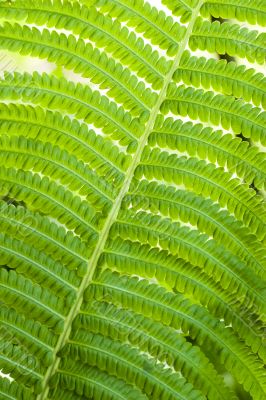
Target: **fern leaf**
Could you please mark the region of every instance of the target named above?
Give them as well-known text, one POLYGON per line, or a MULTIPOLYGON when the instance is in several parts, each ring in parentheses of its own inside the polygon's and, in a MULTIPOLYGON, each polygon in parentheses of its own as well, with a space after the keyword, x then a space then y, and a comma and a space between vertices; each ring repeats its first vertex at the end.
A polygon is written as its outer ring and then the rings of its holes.
POLYGON ((149 138, 149 143, 152 148, 157 145, 164 149, 175 150, 181 153, 204 160, 207 160, 213 164, 218 163, 221 167, 226 168, 231 174, 235 173, 246 182, 250 184, 254 182, 256 187, 262 190, 265 186, 266 178, 265 174, 266 170, 266 165, 264 155, 256 146, 249 145, 247 141, 243 142, 240 138, 236 138, 231 134, 224 134, 223 131, 215 131, 210 127, 206 127, 202 124, 182 123, 182 120, 175 120, 171 118, 164 119, 163 116, 158 116, 155 124, 154 129, 149 138))
POLYGON ((89 257, 89 253, 84 243, 82 243, 78 237, 73 235, 73 233, 64 229, 56 224, 51 222, 48 218, 19 206, 17 207, 2 201, 0 204, 0 215, 2 232, 4 232, 19 240, 20 240, 22 235, 26 244, 32 245, 36 248, 41 251, 45 250, 45 253, 53 257, 55 261, 59 261, 64 264, 64 266, 70 270, 76 270, 78 276, 83 276, 86 269, 86 261, 89 257))
POLYGON ((111 375, 113 370, 121 378, 123 377, 129 383, 138 383, 138 385, 148 396, 152 392, 159 396, 163 395, 167 398, 177 398, 184 399, 189 396, 193 399, 203 399, 204 397, 197 391, 192 389, 191 385, 185 383, 185 381, 176 374, 171 373, 169 369, 164 369, 162 365, 153 361, 143 355, 141 356, 138 350, 122 344, 117 341, 111 340, 100 335, 94 335, 87 333, 85 336, 81 330, 74 335, 67 347, 62 350, 62 357, 70 355, 70 357, 81 361, 85 364, 89 362, 91 366, 98 365, 102 371, 108 370, 111 375))
POLYGON ((7 7, 0 10, 5 18, 23 18, 25 13, 27 22, 36 21, 41 25, 44 24, 49 27, 62 28, 69 30, 84 39, 91 39, 99 48, 103 48, 128 66, 140 76, 146 79, 156 89, 160 89, 162 85, 164 74, 168 72, 171 63, 164 58, 159 56, 158 52, 154 52, 151 46, 145 44, 143 40, 135 35, 117 21, 113 22, 112 17, 105 17, 93 7, 82 7, 78 4, 67 1, 63 1, 51 2, 50 0, 41 2, 37 10, 31 1, 14 3, 7 7))
POLYGON ((144 278, 151 280, 155 280, 162 286, 168 290, 181 292, 194 298, 209 309, 212 314, 219 318, 224 318, 227 324, 232 326, 236 334, 240 336, 264 361, 265 359, 265 353, 261 337, 263 336, 263 322, 257 321, 256 325, 250 323, 251 318, 257 318, 256 314, 252 312, 252 307, 247 304, 244 309, 240 299, 236 301, 233 293, 229 293, 204 272, 200 271, 200 269, 181 259, 176 256, 169 255, 166 250, 157 251, 146 244, 141 246, 136 243, 133 246, 130 241, 124 241, 117 239, 110 242, 101 259, 101 267, 106 268, 126 274, 129 270, 133 274, 140 275, 144 278))
POLYGON ((65 398, 67 390, 69 393, 69 399, 73 399, 74 393, 77 393, 81 396, 86 396, 86 398, 101 399, 124 399, 124 400, 137 398, 141 400, 146 400, 148 397, 142 392, 136 389, 131 385, 120 379, 116 379, 106 373, 101 369, 85 366, 76 361, 67 361, 63 362, 59 372, 54 378, 51 384, 53 387, 57 387, 54 395, 55 399, 60 397, 65 398), (78 374, 80 378, 78 383, 75 377, 78 374))
POLYGON ((178 50, 178 45, 177 41, 179 41, 183 38, 185 30, 183 29, 180 30, 180 25, 175 22, 172 17, 168 16, 162 11, 160 11, 153 7, 149 3, 139 0, 133 2, 129 0, 115 0, 111 3, 107 0, 82 0, 82 2, 89 5, 93 4, 98 7, 103 14, 107 13, 113 18, 118 18, 122 22, 126 21, 130 27, 134 27, 138 33, 142 33, 144 37, 150 40, 152 44, 158 45, 162 49, 166 50, 169 55, 172 56, 176 54, 178 50))
POLYGON ((0 398, 18 400, 134 400, 247 400, 264 400, 266 392, 265 360, 266 270, 265 244, 266 222, 265 199, 266 180, 265 79, 262 69, 265 62, 265 6, 262 0, 159 0, 155 2, 142 0, 0 0, 0 45, 3 70, 0 81, 0 398))
POLYGON ((1 385, 1 395, 3 399, 4 400, 8 399, 17 400, 21 399, 22 400, 33 400, 34 398, 30 391, 20 387, 16 382, 14 382, 10 383, 8 379, 4 379, 1 385))
POLYGON ((125 316, 124 312, 113 305, 99 302, 94 302, 90 309, 86 309, 75 321, 75 329, 82 329, 83 333, 88 330, 91 332, 103 335, 107 334, 113 339, 123 341, 128 338, 131 344, 139 347, 141 351, 148 351, 162 362, 166 362, 177 371, 180 369, 185 378, 198 388, 211 397, 213 393, 222 398, 225 396, 230 396, 213 367, 199 350, 198 348, 192 345, 170 328, 128 311, 125 316), (213 376, 212 381, 208 380, 210 376, 213 376), (195 366, 200 365, 200 370, 195 366))
POLYGON ((223 54, 227 53, 231 56, 238 56, 242 58, 246 58, 251 63, 257 62, 262 65, 265 61, 266 54, 265 41, 265 33, 258 33, 258 31, 251 31, 245 27, 241 28, 236 24, 232 24, 226 22, 222 24, 217 21, 212 23, 208 21, 198 18, 198 19, 194 27, 193 33, 190 39, 190 48, 193 50, 197 49, 206 50, 210 52, 218 52, 219 54, 223 54))
POLYGON ((214 238, 216 242, 223 245, 234 254, 236 254, 258 274, 264 276, 266 267, 265 253, 262 245, 256 239, 256 237, 251 235, 248 229, 246 229, 237 221, 224 211, 220 211, 218 206, 213 204, 210 200, 206 200, 201 197, 193 193, 174 189, 173 187, 168 187, 148 182, 144 180, 136 187, 124 198, 123 205, 123 209, 127 209, 131 203, 134 210, 150 210, 154 212, 160 212, 160 214, 175 220, 185 223, 189 221, 192 226, 196 226, 200 231, 214 238))
POLYGON ((261 309, 262 315, 265 308, 265 303, 263 299, 263 287, 259 279, 253 278, 254 285, 253 290, 253 294, 247 283, 250 278, 250 271, 247 273, 237 258, 234 258, 230 255, 221 247, 219 248, 215 242, 208 239, 207 235, 201 235, 195 230, 190 231, 185 227, 181 228, 178 224, 171 224, 169 220, 160 218, 155 216, 150 217, 148 213, 138 213, 137 215, 129 212, 122 212, 118 222, 112 228, 111 233, 112 237, 120 236, 124 239, 129 239, 136 242, 136 238, 141 238, 142 242, 155 246, 157 243, 162 248, 169 251, 174 255, 180 254, 181 257, 189 261, 194 265, 198 265, 206 270, 207 274, 212 276, 215 281, 219 281, 225 289, 235 290, 237 287, 242 298, 252 303, 256 297, 257 307, 261 309), (234 270, 230 271, 226 268, 229 259, 232 259, 231 264, 234 270))
POLYGON ((94 49, 90 44, 81 39, 77 41, 73 35, 68 36, 44 29, 42 33, 36 28, 21 27, 18 23, 13 25, 6 23, 0 28, 1 48, 6 48, 11 51, 19 52, 23 55, 39 56, 64 67, 82 75, 84 77, 88 77, 92 74, 91 82, 99 84, 102 89, 108 89, 108 93, 111 97, 124 104, 129 110, 133 110, 137 113, 143 112, 149 110, 153 105, 150 94, 152 92, 147 88, 132 75, 128 69, 123 68, 121 64, 115 63, 113 59, 109 60, 105 53, 101 53, 98 49, 94 49))
POLYGON ((18 314, 14 309, 9 309, 6 307, 2 307, 0 317, 2 330, 8 332, 10 338, 13 334, 15 336, 17 341, 23 342, 23 346, 27 348, 28 351, 41 358, 44 365, 49 366, 52 361, 52 350, 56 342, 56 338, 55 334, 51 332, 48 328, 35 321, 26 319, 26 317, 18 314))
POLYGON ((216 17, 228 18, 233 19, 237 19, 242 22, 242 21, 246 21, 251 24, 258 24, 265 27, 266 8, 263 0, 222 0, 224 1, 216 0, 207 0, 204 4, 201 10, 202 15, 207 16, 210 14, 216 17))
POLYGON ((108 210, 110 204, 112 189, 108 184, 103 184, 102 180, 95 175, 82 163, 78 161, 75 157, 71 156, 66 152, 62 152, 60 148, 56 146, 52 147, 49 143, 44 144, 37 140, 34 141, 25 139, 22 135, 22 137, 13 136, 11 139, 3 135, 1 138, 0 149, 1 147, 1 162, 8 167, 14 165, 15 159, 17 167, 35 171, 37 172, 42 171, 43 175, 49 176, 55 180, 60 180, 63 185, 68 185, 71 190, 86 198, 92 207, 103 212, 104 209, 108 210), (32 157, 30 160, 28 156, 29 151, 32 157), (79 188, 83 189, 79 192, 79 188))
POLYGON ((186 22, 190 20, 191 18, 193 8, 196 7, 198 1, 196 0, 175 0, 171 1, 167 0, 163 0, 163 4, 164 4, 172 11, 174 15, 182 17, 181 18, 181 22, 186 22))
POLYGON ((260 108, 255 108, 241 100, 235 100, 233 96, 217 95, 210 91, 204 92, 202 89, 186 88, 183 85, 178 87, 171 85, 168 90, 168 97, 162 105, 162 111, 165 115, 170 111, 178 115, 184 116, 188 116, 193 120, 199 119, 203 122, 210 122, 216 126, 222 125, 223 128, 228 130, 231 129, 234 133, 238 134, 242 133, 244 137, 250 138, 256 142, 261 142, 264 146, 266 142, 265 128, 266 124, 266 112, 261 112, 260 108))
POLYGON ((251 390, 258 398, 262 398, 265 388, 265 379, 263 371, 263 364, 259 362, 253 357, 243 345, 238 342, 229 329, 223 329, 217 326, 217 320, 212 318, 205 312, 204 308, 200 308, 194 304, 193 305, 186 299, 180 295, 175 297, 175 296, 159 287, 150 284, 146 281, 134 278, 122 277, 117 274, 112 274, 108 271, 101 277, 99 282, 90 286, 85 295, 85 299, 89 302, 94 298, 97 300, 103 300, 111 296, 112 302, 116 305, 125 307, 152 318, 176 329, 181 329, 185 333, 189 331, 193 338, 195 338, 197 344, 208 341, 217 352, 222 361, 226 363, 227 367, 236 374, 247 390, 251 390), (244 362, 249 357, 249 363, 244 362), (250 388, 253 384, 257 387, 250 388), (257 381, 256 384, 252 377, 257 381))
MULTIPOLYGON (((5 135, 7 131, 11 135, 17 135, 19 131, 24 137, 28 138, 39 139, 43 142, 48 142, 63 147, 67 151, 90 166, 92 169, 96 168, 99 175, 110 179, 110 183, 120 184, 123 180, 125 169, 130 158, 119 151, 112 143, 104 141, 101 136, 95 134, 94 130, 88 129, 87 122, 82 124, 76 119, 71 119, 67 116, 63 116, 57 111, 54 112, 50 111, 44 112, 41 107, 34 107, 25 105, 9 103, 7 107, 4 103, 1 108, 1 132, 5 135), (23 114, 23 119, 19 118, 23 114), (31 129, 27 129, 29 125, 31 129)), ((74 107, 74 103, 70 103, 66 111, 74 107)), ((9 100, 9 95, 5 94, 5 99, 9 100)), ((113 193, 115 193, 115 185, 112 186, 113 193)), ((32 99, 37 99, 35 95, 32 99)))
POLYGON ((179 67, 175 73, 173 79, 177 82, 183 82, 188 85, 192 85, 196 87, 202 86, 206 89, 212 88, 216 91, 228 95, 232 95, 237 98, 242 98, 247 102, 251 101, 257 106, 263 105, 261 106, 265 109, 266 105, 265 98, 265 79, 262 73, 255 73, 255 69, 246 69, 245 66, 239 66, 233 62, 228 63, 224 60, 207 59, 203 57, 191 57, 189 52, 184 52, 179 67))
POLYGON ((38 207, 38 202, 42 202, 42 207, 47 207, 47 212, 53 210, 52 215, 60 220, 72 229, 74 221, 80 220, 80 225, 78 228, 78 233, 84 234, 84 237, 88 239, 94 240, 97 234, 96 227, 92 225, 91 221, 94 216, 94 213, 88 205, 77 196, 74 197, 70 191, 66 191, 63 186, 57 186, 54 182, 50 182, 47 177, 41 179, 39 175, 35 174, 35 175, 28 171, 15 170, 14 168, 6 168, 2 167, 0 171, 0 175, 4 176, 2 187, 2 195, 8 193, 14 197, 22 201, 27 198, 29 202, 31 201, 32 209, 38 207), (68 201, 72 203, 71 207, 67 206, 68 201), (18 182, 16 186, 14 186, 14 182, 18 182), (49 191, 47 194, 47 187, 49 191))
POLYGON ((206 196, 207 191, 210 198, 214 201, 218 201, 222 207, 226 205, 227 209, 244 222, 245 225, 249 224, 251 231, 255 233, 264 240, 265 208, 261 198, 255 196, 255 192, 247 187, 245 191, 238 179, 232 179, 230 174, 225 173, 222 169, 217 168, 213 165, 204 161, 193 158, 182 157, 178 158, 173 154, 172 155, 167 152, 163 152, 158 149, 147 149, 143 154, 142 161, 136 172, 136 177, 138 178, 144 175, 148 179, 163 180, 169 184, 184 185, 187 190, 191 190, 198 194, 202 194, 206 196))
POLYGON ((34 318, 40 318, 40 321, 47 324, 47 326, 62 327, 63 317, 66 311, 65 308, 64 301, 60 299, 56 299, 56 296, 51 293, 47 290, 43 290, 37 285, 34 286, 31 281, 18 274, 14 271, 6 271, 5 269, 1 269, 0 273, 1 277, 1 289, 2 295, 5 300, 5 304, 13 303, 16 298, 21 300, 15 306, 16 309, 21 311, 23 309, 23 305, 28 307, 29 310, 31 310, 32 316, 37 316, 34 318), (18 296, 20 292, 22 296, 18 296))
POLYGON ((5 235, 0 235, 0 251, 2 264, 7 265, 21 274, 35 280, 35 281, 53 292, 58 296, 63 298, 67 297, 69 302, 73 301, 75 297, 75 291, 78 281, 74 273, 69 273, 63 266, 58 263, 55 263, 53 259, 42 253, 36 251, 33 247, 29 247, 24 244, 22 246, 20 242, 5 235))

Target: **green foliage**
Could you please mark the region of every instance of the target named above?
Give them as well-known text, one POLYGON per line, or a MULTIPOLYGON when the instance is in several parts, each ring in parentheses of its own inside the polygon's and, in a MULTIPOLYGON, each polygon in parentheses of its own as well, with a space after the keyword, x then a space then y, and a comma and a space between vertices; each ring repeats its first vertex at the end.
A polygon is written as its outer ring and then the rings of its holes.
POLYGON ((161 10, 143 0, 0 0, 0 50, 53 63, 54 73, 26 72, 4 70, 0 81, 0 371, 8 377, 0 377, 0 399, 27 400, 134 400, 249 400, 264 400, 266 395, 265 361, 266 285, 266 212, 265 208, 266 168, 265 148, 266 144, 266 80, 261 70, 266 57, 265 34, 260 28, 266 25, 266 9, 264 0, 162 0, 161 10))

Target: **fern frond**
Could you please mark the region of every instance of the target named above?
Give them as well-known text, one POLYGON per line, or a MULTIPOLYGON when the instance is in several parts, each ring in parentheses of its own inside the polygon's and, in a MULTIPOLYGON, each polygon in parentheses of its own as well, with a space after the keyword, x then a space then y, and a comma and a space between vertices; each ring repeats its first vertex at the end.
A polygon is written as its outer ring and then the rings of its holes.
POLYGON ((265 310, 265 303, 263 297, 265 290, 264 286, 258 278, 249 271, 246 271, 243 264, 235 257, 224 249, 223 246, 218 246, 216 242, 212 240, 206 235, 201 234, 196 230, 191 230, 186 227, 182 227, 177 223, 173 223, 169 220, 155 216, 150 216, 148 213, 142 212, 136 214, 129 211, 123 211, 120 215, 116 224, 112 226, 111 235, 112 239, 118 236, 133 241, 141 240, 142 243, 147 243, 153 246, 159 245, 162 249, 169 251, 171 254, 180 256, 194 265, 203 268, 206 273, 213 278, 216 282, 219 281, 223 288, 232 291, 238 290, 240 296, 250 304, 255 303, 262 314, 265 310), (226 266, 230 265, 231 269, 226 266))
POLYGON ((121 307, 121 305, 125 308, 152 318, 176 329, 181 329, 185 333, 189 332, 199 345, 204 342, 205 346, 208 342, 215 353, 216 352, 221 362, 236 376, 246 389, 251 391, 258 399, 263 399, 265 388, 265 375, 263 371, 263 365, 238 341, 229 328, 226 329, 222 328, 222 323, 208 314, 205 309, 194 304, 180 295, 174 295, 154 284, 150 284, 144 280, 138 280, 138 278, 130 278, 106 271, 105 273, 101 275, 100 280, 90 285, 85 295, 85 302, 90 302, 94 298, 97 300, 104 300, 111 296, 112 303, 121 307))
POLYGON ((255 69, 247 69, 242 65, 239 66, 233 62, 228 63, 224 60, 207 59, 203 57, 198 58, 194 56, 190 56, 190 52, 184 52, 178 68, 173 77, 174 81, 179 82, 183 82, 187 85, 192 85, 195 87, 203 86, 206 90, 212 88, 216 91, 228 95, 232 95, 237 98, 242 98, 247 102, 251 101, 257 106, 261 105, 265 110, 266 106, 266 100, 265 96, 266 82, 264 75, 261 73, 255 73, 255 69))
POLYGON ((203 122, 209 122, 215 126, 221 125, 224 129, 231 130, 237 134, 242 133, 245 138, 250 138, 255 142, 261 142, 264 146, 266 143, 266 135, 265 131, 266 123, 266 112, 261 112, 260 108, 254 107, 240 99, 236 100, 233 96, 227 96, 220 94, 216 95, 210 91, 206 92, 201 89, 195 89, 191 87, 187 88, 183 85, 178 87, 173 84, 169 87, 167 97, 162 106, 162 111, 164 115, 170 111, 176 115, 188 116, 193 120, 199 119, 203 122))
POLYGON ((94 122, 96 126, 103 128, 103 133, 110 134, 113 139, 120 140, 121 144, 125 145, 135 141, 139 131, 141 131, 143 126, 138 119, 133 118, 121 108, 112 103, 104 96, 100 96, 99 92, 94 92, 87 87, 79 84, 75 85, 63 79, 57 79, 46 74, 40 75, 37 72, 32 75, 26 74, 22 75, 16 74, 6 74, 5 79, 0 81, 2 89, 1 93, 2 99, 8 99, 17 100, 21 97, 26 102, 31 102, 42 106, 54 110, 62 110, 70 114, 74 113, 77 119, 82 119, 88 123, 94 122))
POLYGON ((102 369, 81 365, 79 361, 72 360, 64 360, 57 375, 53 379, 51 383, 52 388, 57 386, 57 389, 54 393, 55 398, 59 398, 66 399, 65 394, 67 390, 70 391, 70 395, 69 400, 74 398, 75 394, 83 397, 96 399, 112 399, 132 400, 136 399, 145 400, 149 398, 142 392, 130 384, 125 383, 125 381, 121 379, 116 379, 103 371, 102 369), (79 382, 76 381, 77 374, 79 377, 79 382))
POLYGON ((256 146, 249 145, 249 143, 233 136, 232 134, 224 134, 223 131, 217 131, 210 127, 206 127, 202 124, 193 124, 190 122, 184 123, 180 120, 176 120, 172 118, 165 118, 159 114, 155 124, 154 129, 149 138, 149 145, 152 147, 158 146, 164 149, 175 150, 181 153, 204 160, 206 160, 214 164, 217 164, 231 173, 235 173, 246 182, 250 184, 254 182, 255 186, 259 189, 265 188, 266 178, 266 161, 263 152, 260 152, 256 146))
POLYGON ((240 21, 246 21, 251 24, 258 24, 262 26, 266 26, 266 9, 264 0, 207 0, 203 5, 201 9, 201 14, 207 18, 210 14, 217 18, 221 17, 222 18, 236 19, 240 21))
POLYGON ((8 234, 17 239, 20 240, 23 235, 23 242, 34 246, 35 248, 48 254, 53 257, 56 261, 60 261, 64 266, 70 270, 77 270, 77 276, 83 277, 86 270, 86 262, 89 256, 89 251, 83 242, 76 236, 74 236, 72 232, 68 231, 54 223, 53 223, 46 217, 26 209, 20 206, 16 207, 1 200, 0 205, 0 219, 2 232, 8 234))
POLYGON ((18 274, 14 271, 7 271, 1 267, 0 274, 0 283, 1 297, 6 305, 11 305, 18 311, 24 313, 30 313, 31 317, 51 328, 55 329, 56 334, 63 328, 63 319, 68 307, 67 308, 64 301, 56 297, 56 296, 46 289, 44 291, 39 285, 33 285, 31 281, 18 274))
POLYGON ((115 340, 119 340, 123 342, 128 340, 133 346, 137 346, 141 351, 150 352, 152 356, 157 358, 162 362, 166 362, 177 371, 180 370, 185 379, 211 398, 219 395, 221 399, 225 396, 231 397, 217 373, 202 352, 197 347, 193 346, 189 343, 172 329, 152 320, 143 317, 130 311, 125 312, 110 304, 98 302, 93 302, 93 305, 83 311, 74 322, 75 329, 82 329, 82 332, 88 331, 107 336, 115 340), (212 381, 208 378, 212 376, 212 381))
POLYGON ((93 3, 103 14, 107 14, 111 17, 127 23, 130 27, 134 27, 137 33, 142 33, 144 37, 150 40, 152 44, 157 45, 162 49, 167 51, 168 56, 172 56, 176 54, 178 50, 178 42, 181 41, 185 33, 185 29, 180 27, 180 25, 174 21, 172 17, 168 16, 162 11, 160 11, 153 7, 147 2, 140 0, 133 2, 129 0, 114 0, 111 2, 107 0, 82 0, 83 3, 90 5, 93 3))
POLYGON ((140 353, 136 348, 132 348, 127 345, 100 335, 93 335, 87 332, 77 331, 69 343, 62 351, 62 356, 70 356, 71 359, 79 360, 85 364, 88 363, 93 366, 98 366, 102 371, 107 371, 112 375, 114 372, 118 377, 123 378, 129 383, 135 384, 149 396, 151 392, 158 397, 164 396, 170 399, 184 399, 188 398, 201 400, 205 398, 197 391, 192 389, 192 385, 185 383, 185 380, 174 373, 170 369, 166 369, 159 363, 155 363, 155 361, 140 353))
POLYGON ((14 136, 10 138, 3 135, 0 138, 0 148, 1 152, 0 159, 3 165, 7 167, 11 167, 16 163, 17 168, 31 171, 40 172, 44 175, 49 177, 56 181, 60 181, 62 185, 67 186, 72 192, 76 192, 79 195, 86 198, 89 204, 98 211, 107 212, 110 207, 113 194, 112 187, 101 179, 81 162, 57 146, 53 146, 49 143, 44 143, 37 140, 26 139, 22 136, 14 136))
POLYGON ((41 203, 44 212, 48 213, 59 220, 61 223, 66 225, 69 229, 73 229, 77 221, 81 222, 75 233, 82 235, 84 239, 95 241, 97 234, 97 225, 92 220, 95 215, 95 213, 84 200, 68 191, 61 185, 56 184, 54 181, 50 181, 47 177, 42 178, 37 174, 33 174, 28 171, 17 170, 10 168, 0 167, 0 174, 2 182, 1 192, 2 196, 8 194, 22 201, 26 199, 33 209, 39 208, 41 203))
POLYGON ((16 51, 23 55, 28 55, 35 56, 46 59, 82 75, 84 77, 90 77, 91 81, 96 84, 102 89, 108 89, 108 95, 124 105, 127 109, 132 110, 137 114, 148 110, 152 107, 153 103, 150 89, 146 88, 143 82, 138 82, 137 78, 132 75, 128 69, 124 68, 113 60, 108 58, 104 52, 102 53, 97 49, 93 49, 92 45, 81 39, 77 40, 73 35, 58 34, 57 32, 44 29, 41 33, 37 28, 22 27, 17 23, 13 25, 6 22, 0 29, 0 36, 1 48, 5 48, 11 51, 16 51))
POLYGON ((36 251, 34 247, 28 246, 24 243, 22 243, 9 236, 0 234, 0 247, 1 263, 8 266, 24 276, 33 279, 43 287, 45 287, 59 297, 66 298, 70 305, 75 298, 75 291, 79 282, 79 280, 72 271, 67 271, 59 262, 55 262, 52 258, 43 253, 36 251))
POLYGON ((149 400, 238 400, 246 398, 264 400, 266 391, 265 304, 266 284, 265 229, 266 147, 265 79, 261 71, 266 55, 265 34, 258 25, 265 26, 266 9, 260 0, 159 0, 160 8, 147 0, 0 0, 0 46, 5 70, 0 78, 0 295, 0 398, 16 400, 149 400), (32 58, 41 66, 43 73, 33 71, 32 58), (6 53, 14 63, 5 62, 6 53))
POLYGON ((193 33, 190 38, 190 47, 193 51, 197 49, 206 50, 213 53, 218 52, 219 54, 223 54, 227 53, 231 56, 237 56, 241 58, 246 58, 249 62, 254 63, 264 64, 266 55, 265 37, 265 33, 260 33, 257 31, 250 31, 248 28, 226 22, 222 23, 216 21, 212 23, 199 17, 194 26, 193 33))
MULTIPOLYGON (((126 167, 130 159, 130 157, 119 151, 110 141, 106 141, 100 136, 95 134, 93 130, 88 128, 87 123, 81 123, 76 119, 71 119, 67 116, 63 116, 57 111, 53 112, 49 110, 45 112, 40 106, 34 107, 29 105, 25 105, 9 103, 8 105, 3 104, 0 108, 0 132, 4 135, 8 132, 8 136, 20 134, 27 138, 38 139, 44 142, 48 142, 63 148, 78 159, 83 161, 93 169, 95 169, 100 176, 106 179, 112 187, 113 193, 116 193, 116 188, 123 180, 126 167)), ((4 90, 1 92, 7 101, 10 96, 4 90)), ((74 103, 70 103, 68 109, 74 108, 74 103)), ((37 100, 35 95, 29 101, 37 100)))
POLYGON ((236 334, 240 337, 265 361, 266 356, 262 338, 264 326, 263 322, 259 322, 256 314, 246 299, 240 298, 236 301, 234 294, 230 293, 200 269, 177 257, 170 254, 165 250, 159 250, 148 245, 141 245, 137 243, 116 238, 115 240, 109 242, 107 247, 101 258, 100 267, 107 268, 125 274, 130 271, 132 275, 137 275, 150 280, 154 280, 167 289, 174 292, 180 292, 206 306, 213 315, 219 319, 223 318, 227 325, 231 325, 236 334), (256 324, 250 322, 257 318, 256 324), (244 299, 245 307, 241 304, 244 299))
POLYGON ((1 330, 8 332, 10 338, 13 334, 16 339, 14 339, 20 342, 30 351, 35 355, 39 356, 45 366, 49 366, 52 361, 52 351, 54 346, 56 342, 56 337, 54 333, 46 327, 35 321, 26 319, 25 316, 20 315, 13 308, 2 307, 0 312, 1 330))
POLYGON ((4 400, 11 400, 9 399, 16 400, 32 400, 35 398, 34 397, 30 391, 25 388, 22 387, 15 382, 10 383, 9 379, 4 378, 6 379, 1 379, 1 386, 0 393, 3 399, 4 400))
POLYGON ((161 179, 169 184, 184 185, 186 189, 202 195, 210 197, 214 201, 218 201, 221 207, 225 207, 251 229, 252 233, 256 233, 261 240, 265 238, 264 226, 265 222, 265 208, 262 199, 258 197, 254 191, 245 185, 241 185, 240 181, 236 178, 232 178, 231 174, 227 173, 221 168, 217 168, 212 164, 206 162, 195 158, 188 158, 184 156, 178 158, 176 155, 163 152, 158 149, 152 149, 146 148, 143 154, 141 162, 136 171, 136 179, 144 177, 149 180, 155 179, 160 181, 161 179))
POLYGON ((28 23, 37 21, 38 25, 45 25, 49 27, 62 28, 69 30, 83 39, 89 39, 95 43, 99 48, 103 48, 108 52, 128 66, 140 76, 152 84, 154 89, 159 89, 162 87, 164 75, 168 72, 171 63, 163 57, 159 57, 159 53, 152 50, 151 46, 146 44, 131 31, 124 27, 116 19, 114 23, 112 18, 99 13, 95 7, 91 7, 87 8, 77 3, 73 3, 67 0, 61 1, 42 0, 37 9, 31 0, 21 2, 17 1, 9 6, 0 9, 0 15, 6 18, 10 18, 23 19, 25 15, 28 23))
POLYGON ((155 213, 159 213, 164 216, 170 217, 172 221, 181 221, 185 223, 189 222, 192 226, 196 226, 200 231, 214 238, 216 242, 222 244, 232 253, 238 256, 244 262, 248 264, 258 275, 265 276, 266 265, 265 250, 261 243, 257 241, 256 237, 251 235, 249 230, 244 227, 224 210, 219 209, 218 205, 191 192, 178 190, 173 187, 167 187, 163 185, 159 185, 154 182, 149 183, 143 179, 137 186, 132 188, 128 195, 124 198, 122 208, 126 210, 131 205, 134 210, 149 210, 155 213))
MULTIPOLYGON (((42 376, 39 365, 34 365, 34 359, 32 355, 26 352, 24 348, 18 345, 19 344, 4 343, 4 347, 1 342, 1 349, 0 360, 4 370, 7 374, 12 373, 16 380, 22 387, 27 385, 35 387, 36 392, 39 392, 41 388, 41 380, 42 376)), ((10 387, 9 390, 13 390, 10 387)), ((2 384, 1 389, 2 391, 2 384)), ((4 388, 7 389, 7 387, 4 388)))
POLYGON ((186 22, 190 20, 191 18, 193 8, 197 6, 198 0, 163 0, 163 4, 164 4, 171 10, 173 14, 180 17, 181 22, 186 22))

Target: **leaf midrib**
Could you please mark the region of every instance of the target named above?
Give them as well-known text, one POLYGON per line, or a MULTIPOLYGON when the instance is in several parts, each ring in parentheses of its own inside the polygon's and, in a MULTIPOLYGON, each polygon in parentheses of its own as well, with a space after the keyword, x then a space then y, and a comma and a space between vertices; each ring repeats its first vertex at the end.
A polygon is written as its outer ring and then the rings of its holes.
POLYGON ((172 66, 165 79, 162 89, 152 110, 144 132, 141 138, 131 164, 127 172, 125 181, 114 203, 110 213, 105 223, 92 256, 89 262, 88 268, 88 272, 85 276, 78 292, 76 300, 68 316, 65 321, 64 329, 60 337, 54 350, 54 362, 48 369, 43 382, 43 392, 37 396, 37 400, 47 400, 48 398, 49 389, 48 382, 51 376, 55 373, 59 366, 60 358, 56 356, 58 352, 68 341, 73 321, 78 314, 82 303, 85 290, 92 280, 101 254, 104 249, 109 233, 111 227, 116 219, 121 206, 122 201, 129 188, 134 175, 135 170, 141 159, 141 156, 147 143, 148 138, 154 127, 155 122, 161 106, 167 95, 167 89, 175 71, 178 67, 180 63, 182 55, 186 48, 200 9, 204 0, 200 0, 193 12, 184 37, 180 44, 178 52, 173 62, 172 66))

